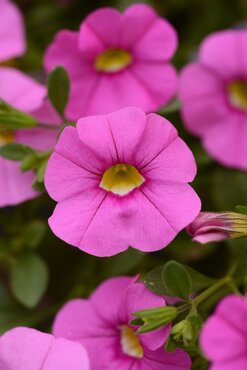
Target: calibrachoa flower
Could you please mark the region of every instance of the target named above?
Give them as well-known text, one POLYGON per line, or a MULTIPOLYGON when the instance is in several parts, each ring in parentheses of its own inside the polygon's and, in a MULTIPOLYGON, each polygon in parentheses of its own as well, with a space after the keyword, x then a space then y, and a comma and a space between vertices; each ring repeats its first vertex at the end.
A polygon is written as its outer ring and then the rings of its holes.
POLYGON ((234 212, 215 213, 207 212, 201 212, 191 224, 187 227, 186 231, 193 237, 193 241, 203 244, 213 241, 221 241, 227 239, 233 238, 237 238, 247 236, 247 215, 234 212))
POLYGON ((240 370, 245 370, 247 367, 247 327, 246 323, 247 309, 247 297, 230 295, 222 300, 218 305, 216 311, 205 323, 201 333, 200 341, 202 350, 212 363, 210 370, 231 370, 235 369, 240 370))
POLYGON ((8 0, 0 0, 0 54, 0 62, 5 61, 14 57, 21 56, 25 52, 26 46, 25 38, 23 21, 22 16, 19 10, 14 3, 8 0))
MULTIPOLYGON (((0 67, 0 97, 16 108, 31 114, 38 120, 43 123, 50 123, 59 124, 60 120, 48 101, 44 100, 47 94, 46 88, 21 72, 12 68, 0 67)), ((0 157, 0 207, 18 204, 26 200, 33 198, 39 194, 33 190, 32 185, 34 175, 32 171, 22 173, 19 168, 19 162, 4 159, 0 157)), ((25 144, 39 150, 48 150, 55 146, 57 133, 55 129, 36 128, 32 129, 27 129, 12 131, 0 131, 0 146, 13 142, 25 144)))
POLYGON ((180 97, 182 104, 182 114, 185 124, 189 131, 202 139, 202 143, 205 149, 211 156, 224 165, 237 168, 242 170, 247 169, 247 147, 246 143, 247 131, 247 71, 246 66, 247 44, 247 30, 227 30, 210 35, 203 42, 199 51, 199 62, 187 65, 182 72, 180 84, 180 97))
POLYGON ((3 370, 81 370, 89 370, 89 360, 85 349, 81 344, 60 338, 54 338, 52 335, 40 332, 29 328, 19 327, 6 332, 0 339, 0 369, 3 370))
POLYGON ((62 337, 82 343, 88 351, 92 368, 94 370, 102 369, 113 370, 117 369, 122 370, 159 370, 163 369, 170 370, 189 370, 191 363, 189 356, 183 351, 179 349, 171 353, 166 353, 163 345, 169 334, 169 326, 147 333, 138 335, 135 327, 128 323, 133 318, 131 314, 137 310, 163 306, 165 305, 164 298, 151 292, 145 287, 143 283, 135 283, 136 279, 127 277, 115 277, 103 282, 94 292, 89 299, 78 299, 68 302, 60 311, 55 320, 53 331, 55 336, 62 337))
POLYGON ((74 32, 63 30, 59 32, 45 54, 45 67, 49 71, 56 65, 63 65, 68 72, 71 80, 71 94, 67 109, 67 115, 71 120, 76 120, 85 115, 104 114, 131 105, 137 106, 148 112, 156 109, 171 99, 175 92, 177 79, 175 69, 168 63, 174 53, 177 46, 177 36, 173 27, 165 20, 158 16, 152 8, 143 4, 134 4, 125 10, 123 14, 112 8, 105 8, 97 10, 89 15, 82 23, 79 32, 74 32))
POLYGON ((50 227, 57 236, 69 243, 89 253, 99 256, 110 256, 125 250, 131 246, 143 251, 159 250, 165 246, 186 226, 196 217, 200 209, 200 201, 196 193, 187 183, 193 180, 196 172, 195 160, 191 152, 184 142, 179 138, 176 130, 169 121, 155 114, 146 114, 138 108, 126 108, 105 116, 86 117, 79 120, 76 128, 72 127, 65 128, 48 163, 45 179, 46 188, 51 197, 59 203, 49 221, 50 227))

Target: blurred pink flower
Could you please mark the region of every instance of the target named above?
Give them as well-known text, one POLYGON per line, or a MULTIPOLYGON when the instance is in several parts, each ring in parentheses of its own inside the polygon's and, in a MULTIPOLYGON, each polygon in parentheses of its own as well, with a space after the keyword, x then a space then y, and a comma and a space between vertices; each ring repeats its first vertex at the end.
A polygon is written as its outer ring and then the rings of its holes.
POLYGON ((52 335, 40 332, 31 328, 18 327, 7 332, 2 336, 0 338, 0 369, 3 370, 81 370, 89 370, 89 361, 88 356, 84 348, 81 344, 60 338, 55 339, 52 335))
POLYGON ((196 166, 194 158, 189 148, 178 136, 177 131, 171 123, 161 116, 154 114, 146 115, 140 108, 126 108, 105 116, 86 117, 79 120, 76 128, 72 127, 65 128, 48 163, 45 179, 45 185, 49 195, 59 203, 49 220, 49 224, 53 232, 68 243, 78 247, 88 253, 99 256, 109 256, 124 251, 130 246, 146 252, 158 250, 164 247, 186 226, 196 217, 200 210, 201 203, 196 193, 187 183, 193 180, 196 173, 196 166))
POLYGON ((12 1, 6 0, 0 0, 0 55, 0 62, 5 61, 14 57, 20 56, 25 53, 26 47, 25 34, 24 29, 24 25, 21 13, 17 7, 12 1))
MULTIPOLYGON (((59 124, 60 120, 48 101, 44 100, 47 94, 46 88, 21 72, 12 68, 0 67, 0 97, 14 107, 32 115, 43 123, 48 123, 59 124)), ((19 168, 19 162, 4 159, 0 157, 0 207, 19 204, 40 194, 34 191, 32 187, 34 176, 32 171, 22 173, 19 168)), ((10 142, 15 142, 25 144, 39 150, 48 150, 54 147, 58 130, 34 128, 36 129, 27 129, 12 131, 0 131, 0 146, 10 142)))
POLYGON ((145 287, 143 283, 134 283, 136 279, 127 277, 116 277, 107 280, 98 287, 89 299, 78 299, 68 302, 60 311, 55 320, 53 331, 55 336, 77 341, 83 344, 88 351, 92 369, 123 370, 127 369, 138 370, 159 370, 163 369, 170 370, 189 370, 191 363, 189 356, 183 351, 179 349, 171 353, 166 353, 163 345, 169 334, 170 326, 164 327, 151 332, 137 335, 135 327, 129 324, 129 321, 133 319, 132 313, 138 310, 156 307, 165 306, 164 298, 151 292, 145 287))
POLYGON ((194 241, 203 244, 214 241, 221 241, 227 239, 233 238, 237 238, 247 236, 247 215, 234 212, 215 213, 211 212, 201 212, 196 218, 186 229, 189 235, 193 237, 192 241, 194 241))
POLYGON ((215 312, 205 323, 201 333, 200 341, 203 352, 212 363, 210 370, 243 370, 247 369, 247 326, 246 322, 247 312, 247 297, 230 295, 222 300, 219 304, 215 312))
POLYGON ((185 124, 189 131, 202 139, 202 144, 207 152, 214 158, 225 166, 246 170, 247 168, 247 147, 246 143, 247 131, 247 70, 246 66, 247 60, 247 30, 228 30, 215 33, 207 37, 203 42, 199 51, 199 62, 187 65, 181 73, 180 86, 180 97, 182 105, 182 114, 185 124))
POLYGON ((67 115, 71 120, 76 120, 83 116, 98 114, 105 114, 124 107, 132 105, 142 108, 146 112, 153 111, 170 100, 176 91, 177 79, 175 69, 168 63, 173 55, 177 46, 177 37, 175 29, 165 20, 158 16, 152 8, 143 4, 134 4, 126 9, 123 14, 112 8, 99 9, 92 13, 82 22, 79 32, 75 32, 64 30, 59 32, 45 54, 45 66, 48 72, 57 65, 62 65, 68 71, 71 81, 71 94, 67 109, 67 115))

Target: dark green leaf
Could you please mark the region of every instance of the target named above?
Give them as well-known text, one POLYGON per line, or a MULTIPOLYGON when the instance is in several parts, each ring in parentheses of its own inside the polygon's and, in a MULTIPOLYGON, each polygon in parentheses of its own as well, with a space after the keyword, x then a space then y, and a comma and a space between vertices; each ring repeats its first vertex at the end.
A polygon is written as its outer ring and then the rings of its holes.
POLYGON ((241 254, 237 257, 235 262, 232 268, 232 270, 231 272, 234 278, 238 278, 243 276, 247 276, 247 244, 242 250, 240 253, 241 254))
POLYGON ((239 213, 247 215, 247 206, 245 206, 239 205, 235 207, 235 211, 239 213))
POLYGON ((162 274, 162 279, 164 284, 171 292, 171 293, 180 298, 186 301, 189 299, 189 293, 190 295, 192 289, 192 285, 189 274, 188 273, 185 268, 181 264, 174 261, 170 261, 163 267, 162 274))
POLYGON ((166 352, 172 352, 178 347, 178 343, 171 337, 173 336, 169 336, 165 344, 165 348, 166 352))
POLYGON ((144 282, 147 288, 156 293, 157 294, 167 296, 174 296, 174 294, 167 289, 164 285, 162 280, 162 276, 161 275, 163 267, 159 266, 161 267, 158 267, 149 272, 145 277, 144 282))
POLYGON ((206 288, 214 283, 216 280, 212 278, 206 276, 200 273, 192 268, 188 266, 183 265, 189 276, 191 281, 192 287, 192 292, 196 292, 202 289, 206 288))
POLYGON ((30 248, 36 248, 41 242, 43 238, 46 231, 47 227, 45 222, 41 220, 34 220, 28 224, 24 230, 23 235, 23 239, 24 245, 30 248))
POLYGON ((7 159, 21 161, 19 160, 23 160, 28 154, 32 153, 32 149, 29 147, 21 144, 15 143, 10 143, 0 147, 0 156, 7 159))
POLYGON ((64 111, 68 100, 69 94, 69 89, 70 87, 68 74, 64 68, 60 66, 56 66, 51 72, 48 77, 48 83, 47 81, 48 89, 48 95, 53 105, 58 112, 63 116, 64 116, 64 111))
POLYGON ((10 284, 11 290, 16 299, 25 306, 29 308, 33 308, 38 304, 46 289, 48 281, 48 271, 45 263, 39 256, 34 254, 30 254, 22 257, 18 259, 16 263, 12 268, 10 274, 10 284))

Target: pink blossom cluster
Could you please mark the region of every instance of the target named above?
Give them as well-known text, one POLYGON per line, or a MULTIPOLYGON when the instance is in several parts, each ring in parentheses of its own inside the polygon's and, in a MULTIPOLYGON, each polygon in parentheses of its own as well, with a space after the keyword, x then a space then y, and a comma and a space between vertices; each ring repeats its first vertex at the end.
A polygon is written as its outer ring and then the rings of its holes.
POLYGON ((51 370, 99 370, 103 369, 112 370, 117 369, 154 370, 189 370, 191 365, 190 357, 185 351, 178 349, 172 352, 165 352, 164 343, 168 337, 170 330, 169 326, 148 333, 140 334, 136 332, 137 328, 129 323, 132 318, 132 312, 142 309, 165 306, 165 299, 149 291, 142 282, 136 282, 136 278, 122 276, 106 280, 92 294, 89 299, 78 299, 68 302, 57 314, 53 328, 53 335, 42 333, 32 329, 24 328, 16 328, 4 334, 0 339, 0 370, 51 370))

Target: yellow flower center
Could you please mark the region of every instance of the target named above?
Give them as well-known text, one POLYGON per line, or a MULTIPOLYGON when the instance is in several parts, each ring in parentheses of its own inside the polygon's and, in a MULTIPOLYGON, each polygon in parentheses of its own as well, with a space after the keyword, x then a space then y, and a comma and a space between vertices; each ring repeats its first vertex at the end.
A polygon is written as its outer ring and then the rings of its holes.
POLYGON ((129 193, 133 190, 141 185, 145 180, 144 178, 138 171, 134 166, 127 164, 118 164, 109 168, 103 175, 100 185, 100 187, 106 190, 118 195, 123 196, 129 193))
POLYGON ((109 49, 98 55, 95 61, 95 67, 97 71, 112 73, 120 71, 124 69, 132 63, 133 59, 131 54, 125 50, 119 49, 109 49))
POLYGON ((0 129, 0 147, 8 143, 12 143, 14 140, 14 135, 13 131, 7 130, 6 130, 1 131, 0 129))
POLYGON ((132 357, 137 358, 142 358, 144 353, 143 352, 143 348, 139 340, 139 338, 135 331, 127 325, 124 325, 120 327, 121 335, 121 345, 123 353, 132 357))
POLYGON ((247 82, 239 80, 238 80, 231 82, 228 87, 228 92, 230 101, 233 106, 242 110, 247 111, 247 82))

